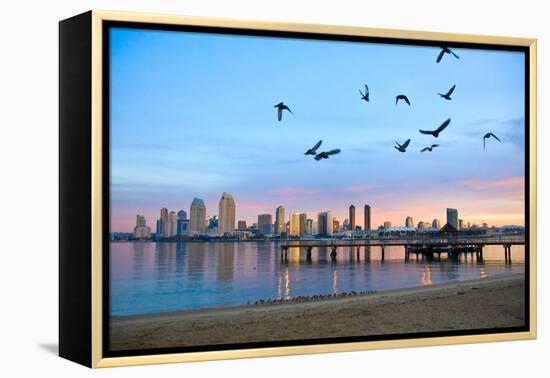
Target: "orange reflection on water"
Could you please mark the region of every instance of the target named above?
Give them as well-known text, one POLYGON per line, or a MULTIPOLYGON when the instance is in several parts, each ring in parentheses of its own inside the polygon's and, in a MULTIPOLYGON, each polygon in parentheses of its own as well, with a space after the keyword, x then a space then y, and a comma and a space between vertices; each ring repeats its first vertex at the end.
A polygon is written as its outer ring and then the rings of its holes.
POLYGON ((337 292, 337 271, 334 271, 333 274, 333 294, 336 294, 337 292))
POLYGON ((289 298, 290 292, 290 284, 289 271, 287 267, 285 274, 285 298, 289 298))
POLYGON ((432 268, 428 267, 424 269, 423 269, 422 273, 421 282, 422 286, 427 286, 432 285, 431 274, 431 269, 432 268))

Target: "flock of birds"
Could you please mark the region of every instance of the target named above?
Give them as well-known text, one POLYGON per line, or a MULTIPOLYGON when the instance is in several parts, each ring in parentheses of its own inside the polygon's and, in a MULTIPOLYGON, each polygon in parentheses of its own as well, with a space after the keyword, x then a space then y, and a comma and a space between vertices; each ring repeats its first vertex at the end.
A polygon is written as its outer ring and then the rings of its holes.
MULTIPOLYGON (((303 155, 312 155, 316 161, 328 158, 333 155, 339 154, 341 151, 339 148, 326 151, 317 152, 323 142, 320 140, 312 147, 307 150, 303 155)), ((420 134, 431 135, 436 138, 450 125, 452 119, 448 118, 436 130, 419 130, 420 134)), ((282 102, 274 106, 277 110, 277 117, 278 121, 282 121, 284 111, 288 111, 290 114, 294 114, 289 107, 282 102)), ((442 47, 435 62, 439 63, 447 53, 448 54, 459 60, 459 56, 453 52, 449 47, 442 47)), ((452 101, 452 95, 456 87, 456 83, 445 93, 437 93, 443 100, 452 101)), ((411 141, 410 138, 401 144, 396 141, 394 148, 400 152, 405 153, 411 141)), ((368 85, 364 84, 364 91, 359 90, 360 95, 360 99, 370 103, 370 93, 368 85)), ((395 98, 395 105, 397 106, 401 100, 410 107, 411 103, 407 96, 403 94, 398 94, 395 98)), ((493 138, 500 142, 502 141, 492 132, 488 132, 483 137, 483 149, 485 149, 487 140, 493 138)), ((420 152, 432 152, 434 148, 439 147, 439 144, 432 144, 421 149, 420 152)))
POLYGON ((297 302, 317 301, 320 300, 338 298, 345 297, 358 296, 371 295, 376 293, 376 290, 370 290, 368 291, 355 291, 336 293, 330 294, 308 295, 304 295, 293 297, 288 297, 286 298, 282 297, 264 300, 265 299, 261 299, 254 302, 248 301, 247 304, 256 306, 263 305, 271 305, 280 303, 297 302))

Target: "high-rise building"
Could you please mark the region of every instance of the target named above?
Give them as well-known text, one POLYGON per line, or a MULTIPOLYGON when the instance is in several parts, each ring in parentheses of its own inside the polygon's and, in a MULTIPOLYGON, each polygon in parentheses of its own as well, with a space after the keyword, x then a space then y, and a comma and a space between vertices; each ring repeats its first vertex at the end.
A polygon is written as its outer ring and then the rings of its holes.
POLYGON ((160 213, 160 236, 164 237, 167 236, 168 214, 168 209, 166 208, 161 208, 160 213))
POLYGON ((426 228, 426 223, 422 221, 420 221, 419 223, 418 221, 417 229, 420 231, 424 231, 426 228))
POLYGON ((207 229, 208 234, 218 234, 219 232, 219 220, 218 216, 214 215, 214 216, 208 218, 206 227, 207 229))
POLYGON ((464 228, 463 224, 463 220, 462 219, 458 219, 458 230, 460 230, 464 228))
POLYGON ((247 224, 245 220, 240 220, 238 221, 238 225, 237 227, 239 231, 243 231, 247 230, 247 224))
POLYGON ((356 223, 355 212, 355 206, 352 204, 349 208, 349 226, 350 230, 354 230, 355 228, 356 223))
POLYGON ((140 239, 146 239, 150 238, 151 234, 151 230, 150 227, 146 226, 146 221, 144 216, 142 215, 137 215, 136 218, 136 225, 134 229, 134 237, 140 239))
POLYGON ((259 215, 258 216, 258 230, 260 234, 265 235, 269 235, 273 233, 272 222, 272 214, 261 214, 259 215))
POLYGON ((441 224, 439 220, 440 219, 433 219, 432 224, 432 228, 438 230, 441 228, 441 224))
POLYGON ((386 229, 390 229, 392 226, 390 221, 385 221, 383 225, 383 228, 386 229))
POLYGON ((312 219, 307 219, 306 222, 306 235, 313 235, 314 233, 314 223, 312 219))
POLYGON ((457 209, 449 208, 446 209, 447 217, 447 224, 451 225, 453 227, 457 230, 459 229, 458 218, 458 213, 457 209))
POLYGON ((300 220, 300 236, 305 236, 307 233, 307 214, 305 213, 300 213, 299 222, 300 220))
POLYGON ((300 236, 300 213, 291 213, 290 216, 290 228, 289 235, 292 236, 300 236))
POLYGON ((176 234, 177 219, 177 215, 176 212, 172 211, 168 214, 168 220, 166 229, 165 236, 170 237, 175 236, 176 234))
POLYGON ((326 212, 322 212, 318 213, 317 232, 318 235, 328 236, 332 236, 333 234, 333 218, 331 210, 326 212))
POLYGON ((410 228, 414 228, 414 225, 413 218, 409 216, 407 216, 405 220, 405 227, 410 228))
POLYGON ((178 219, 187 220, 187 212, 184 210, 179 210, 177 213, 177 215, 178 219))
POLYGON ((205 232, 206 222, 206 208, 203 200, 198 198, 194 198, 191 204, 190 209, 190 225, 189 223, 190 232, 196 234, 201 234, 205 232))
POLYGON ((177 211, 176 235, 180 236, 188 234, 189 230, 189 221, 187 218, 187 213, 183 210, 177 211))
POLYGON ((364 208, 364 230, 367 231, 371 230, 371 209, 370 205, 365 205, 364 208))
POLYGON ((277 235, 281 235, 284 231, 285 233, 285 220, 284 222, 285 216, 285 210, 283 206, 279 206, 276 210, 275 219, 275 228, 274 233, 277 235))
POLYGON ((340 222, 335 218, 333 218, 333 233, 339 231, 340 226, 340 222))
POLYGON ((235 231, 236 217, 236 208, 233 196, 227 192, 223 192, 219 204, 219 221, 218 230, 221 235, 235 231))

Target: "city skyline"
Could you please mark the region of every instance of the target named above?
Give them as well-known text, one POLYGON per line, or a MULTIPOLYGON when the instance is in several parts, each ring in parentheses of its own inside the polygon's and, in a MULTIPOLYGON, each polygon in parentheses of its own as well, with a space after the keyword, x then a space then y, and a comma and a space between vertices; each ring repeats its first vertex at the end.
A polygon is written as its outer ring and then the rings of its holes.
MULTIPOLYGON (((272 213, 282 203, 287 213, 300 212, 316 214, 330 208, 338 219, 343 220, 350 204, 370 204, 373 209, 371 224, 373 228, 386 221, 401 225, 404 215, 413 214, 416 220, 444 219, 446 207, 460 208, 464 222, 524 225, 524 143, 523 55, 517 52, 459 49, 460 61, 448 60, 439 65, 433 60, 438 48, 412 46, 228 36, 115 28, 111 31, 111 231, 132 230, 136 213, 153 220, 161 206, 173 209, 190 208, 190 201, 196 196, 203 199, 207 215, 215 215, 220 192, 232 192, 240 209, 236 219, 254 223, 258 214, 272 213), (452 124, 437 141, 442 147, 429 153, 419 153, 419 149, 435 140, 418 134, 417 129, 436 126, 450 116, 452 124), (342 148, 342 154, 320 162, 304 157, 303 152, 320 139, 329 148, 342 148), (284 100, 294 111, 278 123, 273 105, 284 100), (503 142, 482 148, 482 134, 490 130, 498 134, 503 142), (452 83, 457 85, 452 102, 442 101, 434 91, 448 88, 452 83), (397 91, 408 93, 412 107, 395 107, 393 99, 397 91), (411 137, 408 153, 402 154, 393 149, 394 141, 411 137), (358 98, 358 91, 368 81, 372 100, 368 104, 358 98)), ((363 219, 357 206, 356 222, 363 219)))

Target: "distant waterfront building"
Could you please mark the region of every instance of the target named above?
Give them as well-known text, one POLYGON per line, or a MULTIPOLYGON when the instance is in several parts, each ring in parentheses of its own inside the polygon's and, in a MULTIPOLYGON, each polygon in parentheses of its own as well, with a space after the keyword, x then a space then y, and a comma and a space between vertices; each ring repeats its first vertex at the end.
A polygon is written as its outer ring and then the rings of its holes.
POLYGON ((223 234, 228 233, 235 231, 236 217, 236 208, 234 199, 232 195, 226 192, 223 192, 219 203, 219 217, 218 232, 223 235, 223 234))
POLYGON ((210 234, 214 235, 219 234, 219 217, 216 215, 213 216, 208 218, 206 227, 207 229, 207 233, 210 234))
POLYGON ((272 214, 262 214, 258 215, 258 232, 264 235, 269 235, 273 233, 272 224, 272 214))
POLYGON ((326 212, 322 212, 318 213, 317 229, 317 233, 318 235, 327 236, 332 236, 333 234, 333 218, 331 210, 326 212))
POLYGON ((301 233, 300 228, 300 213, 292 213, 291 212, 289 222, 290 220, 290 226, 289 235, 292 236, 300 236, 301 233))
POLYGON ((355 206, 352 204, 349 208, 349 220, 350 230, 354 230, 355 228, 356 223, 355 212, 355 206))
POLYGON ((437 219, 433 219, 432 224, 432 228, 438 230, 441 228, 441 224, 439 220, 437 219))
POLYGON ((185 235, 187 235, 189 231, 189 221, 187 218, 187 213, 183 210, 181 210, 177 212, 176 234, 176 235, 180 236, 185 235))
POLYGON ((280 235, 284 232, 286 231, 285 222, 285 210, 283 206, 279 206, 276 210, 275 217, 275 228, 274 232, 276 235, 280 235))
POLYGON ((421 221, 419 223, 418 221, 417 229, 420 231, 424 231, 426 228, 426 226, 425 222, 421 221))
POLYGON ((458 230, 460 230, 464 228, 463 225, 463 221, 464 220, 460 219, 458 221, 458 230))
POLYGON ((205 232, 206 222, 206 208, 203 200, 198 198, 194 198, 191 204, 190 211, 190 225, 189 223, 190 232, 196 234, 201 234, 205 232))
POLYGON ((187 217, 187 212, 184 210, 179 210, 177 213, 178 220, 179 219, 185 220, 189 219, 187 217))
POLYGON ((407 216, 405 220, 405 227, 410 228, 414 228, 414 225, 413 218, 409 216, 407 216))
POLYGON ((146 221, 144 216, 142 215, 137 215, 136 218, 136 225, 134 229, 134 237, 140 239, 147 239, 151 237, 151 228, 146 225, 146 221))
POLYGON ((385 221, 383 225, 383 228, 386 229, 390 229, 391 227, 391 222, 389 221, 385 221))
POLYGON ((458 209, 448 208, 446 209, 447 217, 447 224, 451 225, 454 229, 458 230, 459 229, 458 218, 458 209))
POLYGON ((245 220, 240 220, 238 221, 238 225, 237 227, 239 231, 243 231, 247 230, 247 225, 245 220))
POLYGON ((306 226, 307 228, 307 214, 305 213, 300 213, 299 221, 300 223, 300 236, 305 236, 307 233, 306 226))
POLYGON ((160 213, 160 236, 164 237, 167 236, 168 218, 168 209, 166 208, 161 208, 160 213))
POLYGON ((176 235, 177 215, 174 211, 171 211, 168 216, 167 228, 164 236, 171 237, 176 235))
POLYGON ((313 219, 307 219, 306 222, 306 235, 313 235, 314 233, 314 224, 313 219))
POLYGON ((371 230, 371 209, 370 205, 365 205, 364 208, 364 230, 367 231, 371 230))
POLYGON ((340 222, 335 218, 333 218, 333 233, 339 231, 340 227, 340 222))

